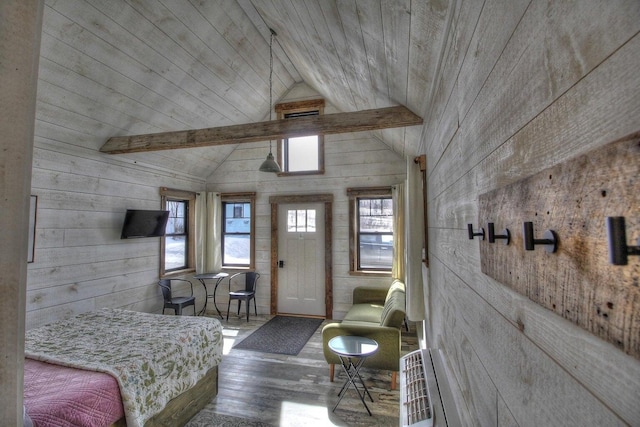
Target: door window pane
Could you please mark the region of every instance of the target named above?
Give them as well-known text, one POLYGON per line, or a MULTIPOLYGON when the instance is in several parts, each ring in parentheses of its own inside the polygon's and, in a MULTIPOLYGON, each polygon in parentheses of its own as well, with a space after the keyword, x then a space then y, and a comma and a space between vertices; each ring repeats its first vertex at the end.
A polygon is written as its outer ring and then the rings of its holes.
POLYGON ((298 210, 294 209, 295 210, 288 210, 287 215, 287 232, 316 232, 316 209, 308 209, 306 210, 302 209, 298 210))

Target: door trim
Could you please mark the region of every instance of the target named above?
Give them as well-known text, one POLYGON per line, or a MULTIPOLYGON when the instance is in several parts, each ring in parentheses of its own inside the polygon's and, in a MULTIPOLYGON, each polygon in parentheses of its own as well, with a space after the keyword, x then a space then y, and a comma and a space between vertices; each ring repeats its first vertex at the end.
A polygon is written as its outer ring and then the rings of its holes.
POLYGON ((278 311, 277 303, 278 299, 278 260, 279 256, 278 251, 278 210, 279 204, 298 203, 324 203, 325 213, 325 319, 332 319, 333 307, 332 241, 332 216, 333 194, 311 194, 309 195, 296 195, 270 196, 269 201, 271 205, 271 311, 270 315, 276 315, 278 311))

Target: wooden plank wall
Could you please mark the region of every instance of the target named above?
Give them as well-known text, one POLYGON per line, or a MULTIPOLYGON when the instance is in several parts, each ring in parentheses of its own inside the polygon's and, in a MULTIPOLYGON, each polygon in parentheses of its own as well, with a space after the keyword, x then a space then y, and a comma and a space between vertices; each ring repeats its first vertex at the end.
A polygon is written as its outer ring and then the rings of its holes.
POLYGON ((38 195, 38 204, 34 263, 28 265, 27 300, 27 329, 76 314, 103 307, 118 307, 156 313, 162 309, 160 289, 156 286, 159 268, 159 238, 120 240, 120 232, 126 209, 158 209, 160 205, 159 187, 164 186, 195 191, 204 189, 204 181, 186 177, 177 177, 174 173, 121 161, 117 158, 71 147, 76 132, 68 128, 56 133, 57 140, 52 139, 51 125, 38 121, 36 125, 36 135, 33 159, 32 194, 38 195))
MULTIPOLYGON (((241 112, 222 95, 227 94, 234 102, 265 91, 267 83, 263 75, 252 70, 261 68, 238 65, 243 60, 265 62, 267 58, 261 33, 244 25, 242 10, 235 2, 211 15, 231 39, 248 37, 244 59, 234 56, 226 40, 209 42, 214 57, 234 61, 244 73, 241 77, 243 93, 228 93, 228 81, 216 85, 223 76, 233 76, 231 65, 219 64, 215 74, 199 61, 190 71, 183 69, 191 53, 211 49, 190 32, 181 31, 199 15, 191 4, 159 6, 145 11, 145 3, 75 1, 71 2, 47 2, 44 9, 33 160, 32 194, 38 195, 38 206, 35 262, 28 265, 27 304, 27 328, 100 307, 126 307, 142 311, 160 311, 161 297, 155 282, 158 276, 159 242, 157 238, 125 241, 118 239, 126 208, 157 209, 160 205, 159 187, 204 190, 206 173, 224 160, 233 147, 217 151, 197 149, 123 156, 109 156, 96 152, 109 136, 132 133, 206 127, 213 119, 229 123, 249 121, 251 113, 263 110, 254 102, 241 112), (176 56, 175 62, 160 53, 172 51, 176 56), (164 23, 163 32, 152 24, 155 19, 164 23), (131 31, 121 31, 124 21, 131 31), (158 82, 148 76, 163 75, 158 82), (193 73, 204 80, 195 82, 193 73), (204 86, 222 91, 204 90, 204 86), (153 70, 164 70, 156 75, 153 70)), ((281 72, 273 87, 282 92, 293 81, 287 72, 281 72)), ((211 23, 191 23, 190 30, 207 32, 211 23)), ((283 63, 276 59, 274 66, 280 72, 283 63)), ((216 5, 204 4, 205 9, 216 5)))
MULTIPOLYGON (((123 307, 141 311, 158 312, 161 308, 161 295, 155 283, 158 277, 159 238, 120 240, 120 231, 126 208, 155 209, 160 207, 159 187, 163 186, 195 191, 204 189, 204 180, 181 171, 180 162, 165 155, 166 163, 172 168, 147 165, 142 157, 123 158, 97 153, 107 136, 121 131, 118 125, 135 117, 140 106, 135 103, 119 105, 131 116, 125 117, 112 109, 98 110, 91 99, 81 96, 82 92, 105 92, 105 103, 113 102, 102 83, 85 77, 82 72, 99 74, 107 65, 98 61, 85 59, 84 70, 65 68, 56 62, 58 57, 70 54, 70 46, 84 41, 70 38, 68 33, 52 33, 51 26, 45 25, 40 66, 33 161, 32 194, 38 196, 35 260, 28 267, 26 328, 30 328, 100 307, 123 307), (68 107, 71 99, 78 104, 75 108, 68 107)), ((107 55, 108 48, 97 43, 94 56, 107 55)), ((55 12, 45 9, 45 21, 61 19, 55 12)), ((156 125, 167 124, 160 116, 156 125)), ((125 70, 121 80, 128 83, 125 70)))
MULTIPOLYGON (((274 174, 260 173, 257 169, 268 153, 269 142, 243 144, 236 149, 220 168, 209 177, 207 183, 208 191, 228 192, 256 191, 256 268, 261 276, 257 299, 258 313, 270 313, 270 238, 271 226, 269 197, 273 195, 284 196, 288 194, 333 194, 333 249, 333 274, 334 318, 341 319, 351 306, 353 288, 360 285, 385 287, 390 284, 390 277, 349 276, 348 206, 347 187, 372 187, 396 184, 405 180, 405 160, 384 145, 370 132, 325 136, 325 173, 321 175, 278 177, 274 174)), ((283 102, 296 101, 321 97, 304 84, 298 84, 291 89, 283 102)), ((326 114, 337 113, 335 107, 329 104, 324 108, 326 114)), ((226 305, 226 297, 220 294, 219 305, 226 305)))
POLYGON ((534 0, 458 1, 449 2, 444 49, 430 105, 424 115, 423 141, 428 161, 429 268, 428 335, 431 345, 443 349, 465 425, 640 425, 640 362, 615 347, 481 273, 479 243, 467 238, 466 224, 478 222, 478 196, 514 182, 613 141, 619 140, 640 131, 640 3, 634 0, 549 2, 534 0))

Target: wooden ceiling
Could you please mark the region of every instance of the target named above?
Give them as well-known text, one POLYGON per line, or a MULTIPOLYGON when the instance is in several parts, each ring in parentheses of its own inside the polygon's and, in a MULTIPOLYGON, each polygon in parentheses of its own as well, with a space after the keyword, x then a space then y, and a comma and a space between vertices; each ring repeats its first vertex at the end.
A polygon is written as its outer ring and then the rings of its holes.
MULTIPOLYGON (((269 28, 277 32, 274 50, 273 103, 278 102, 295 85, 305 83, 340 110, 346 112, 384 108, 403 105, 421 117, 428 116, 433 77, 438 70, 448 2, 415 0, 119 0, 45 0, 36 121, 36 146, 60 145, 59 149, 98 151, 110 137, 229 126, 266 120, 269 116, 269 28)), ((193 176, 206 178, 236 148, 232 145, 125 154, 128 160, 180 171, 193 176)), ((376 131, 377 137, 399 154, 413 156, 421 153, 421 126, 376 131)))

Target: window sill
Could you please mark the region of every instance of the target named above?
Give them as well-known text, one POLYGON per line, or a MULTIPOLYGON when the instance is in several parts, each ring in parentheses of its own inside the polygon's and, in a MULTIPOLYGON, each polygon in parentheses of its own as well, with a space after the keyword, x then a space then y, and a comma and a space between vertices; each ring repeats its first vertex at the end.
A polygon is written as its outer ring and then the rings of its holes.
POLYGON ((307 171, 285 172, 281 172, 277 173, 278 178, 279 177, 294 176, 317 175, 324 175, 324 170, 315 170, 311 171, 307 171))
POLYGON ((241 271, 253 271, 254 269, 253 267, 249 266, 244 267, 240 266, 224 266, 223 264, 222 269, 222 270, 226 272, 241 271))
POLYGON ((166 272, 159 278, 167 278, 179 276, 186 275, 190 273, 195 273, 195 268, 185 268, 187 269, 175 270, 170 272, 166 272))
POLYGON ((391 272, 389 271, 349 271, 349 275, 354 276, 368 276, 387 277, 391 277, 391 272))

